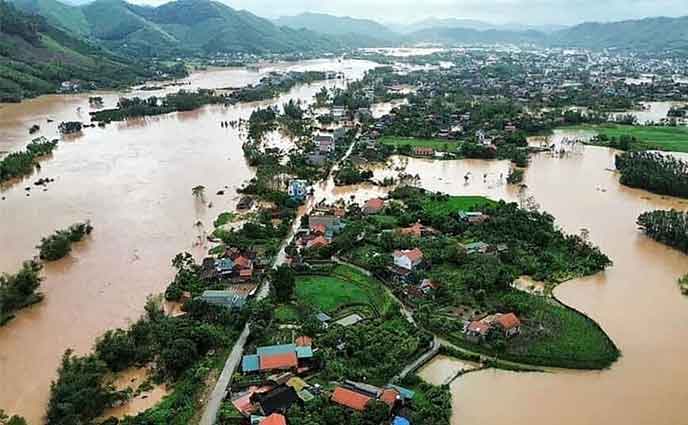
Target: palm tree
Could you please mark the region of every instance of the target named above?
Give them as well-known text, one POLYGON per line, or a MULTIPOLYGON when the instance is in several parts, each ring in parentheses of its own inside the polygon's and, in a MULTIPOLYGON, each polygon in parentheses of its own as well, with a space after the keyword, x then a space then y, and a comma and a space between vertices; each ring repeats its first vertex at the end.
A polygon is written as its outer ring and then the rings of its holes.
POLYGON ((205 193, 205 186, 201 185, 199 185, 192 188, 192 195, 196 198, 202 201, 204 201, 205 193))

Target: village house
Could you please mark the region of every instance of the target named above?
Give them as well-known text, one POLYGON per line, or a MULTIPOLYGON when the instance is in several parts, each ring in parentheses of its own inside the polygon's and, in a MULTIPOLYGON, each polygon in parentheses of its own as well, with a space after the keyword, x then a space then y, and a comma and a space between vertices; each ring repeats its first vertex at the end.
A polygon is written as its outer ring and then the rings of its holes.
POLYGON ((250 355, 244 355, 242 359, 242 371, 245 373, 262 372, 270 372, 279 370, 286 371, 295 371, 299 373, 309 370, 311 368, 314 354, 311 346, 306 346, 294 344, 283 344, 279 345, 257 347, 256 354, 250 355))
POLYGON ((484 340, 491 331, 498 330, 502 332, 508 338, 519 334, 521 329, 521 321, 513 312, 504 314, 500 313, 489 315, 479 320, 475 320, 468 323, 464 330, 464 333, 469 340, 476 341, 484 340))
POLYGON ((435 152, 433 148, 427 147, 415 147, 413 151, 414 155, 419 156, 427 157, 431 157, 434 156, 435 152))
POLYGON ((248 295, 229 290, 205 290, 199 298, 200 300, 208 303, 214 305, 222 306, 231 309, 241 309, 246 304, 248 295))
POLYGON ((418 222, 406 228, 399 229, 399 233, 403 236, 409 236, 419 238, 421 237, 437 235, 439 233, 434 229, 423 225, 418 222))
POLYGON ((334 120, 337 121, 344 119, 346 116, 346 110, 344 106, 332 106, 331 109, 331 115, 334 120))
POLYGON ((459 211, 459 218, 466 221, 470 224, 481 224, 490 219, 489 215, 479 212, 459 211))
POLYGON ((280 385, 267 392, 261 393, 256 393, 251 397, 251 401, 258 409, 258 411, 264 415, 273 415, 276 413, 282 414, 287 412, 294 404, 301 403, 301 401, 295 389, 285 385, 280 385))
POLYGON ((383 402, 389 407, 390 411, 410 400, 414 397, 414 392, 404 388, 392 385, 389 385, 383 388, 368 384, 346 380, 344 383, 336 387, 331 397, 332 402, 356 411, 363 411, 371 401, 376 400, 383 402))
POLYGON ((336 151, 336 142, 334 136, 329 134, 320 134, 314 137, 314 143, 319 152, 323 154, 330 154, 336 151))
POLYGON ((308 195, 307 181, 295 179, 290 181, 288 188, 288 195, 293 199, 298 201, 302 201, 308 195))
POLYGON ((419 248, 415 248, 411 250, 394 250, 393 257, 394 265, 400 268, 408 270, 413 270, 420 265, 423 261, 423 252, 419 248))
POLYGON ((363 214, 368 215, 377 214, 382 211, 384 207, 385 201, 379 198, 374 198, 366 201, 362 209, 363 214))
POLYGON ((328 328, 332 319, 330 316, 323 312, 318 312, 315 316, 318 321, 320 322, 324 329, 328 328))

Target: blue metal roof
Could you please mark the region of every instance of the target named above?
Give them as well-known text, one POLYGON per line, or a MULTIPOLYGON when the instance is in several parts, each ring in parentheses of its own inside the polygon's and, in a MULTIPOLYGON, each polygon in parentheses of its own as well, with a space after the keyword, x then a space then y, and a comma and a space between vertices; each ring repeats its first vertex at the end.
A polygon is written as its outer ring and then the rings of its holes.
POLYGON ((392 425, 410 425, 410 421, 404 417, 396 416, 393 420, 392 425))
POLYGON ((301 359, 304 358, 312 358, 313 356, 313 352, 312 347, 308 346, 304 346, 306 347, 296 347, 297 358, 301 359))
POLYGON ((224 270, 232 270, 234 266, 234 264, 232 260, 228 258, 223 258, 218 260, 217 259, 216 266, 220 271, 224 270))
POLYGON ((407 400, 410 400, 414 398, 415 394, 415 392, 409 389, 395 385, 390 385, 387 387, 397 390, 402 397, 403 398, 407 400))
POLYGON ((258 355, 245 355, 242 359, 242 368, 243 372, 251 372, 258 371, 260 367, 260 359, 258 355))
POLYGON ((259 356, 268 355, 283 354, 296 351, 296 347, 295 344, 283 344, 281 345, 277 345, 261 347, 257 347, 257 353, 259 356))
POLYGON ((326 314, 322 312, 321 312, 316 315, 316 317, 317 319, 322 322, 326 322, 332 320, 331 317, 326 314))

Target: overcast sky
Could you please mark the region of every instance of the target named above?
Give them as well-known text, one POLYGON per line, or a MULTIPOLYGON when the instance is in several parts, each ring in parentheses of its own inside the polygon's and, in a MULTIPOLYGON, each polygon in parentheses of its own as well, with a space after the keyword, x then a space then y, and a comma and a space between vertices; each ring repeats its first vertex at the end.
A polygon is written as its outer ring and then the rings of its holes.
MULTIPOLYGON (((349 16, 375 19, 384 22, 397 22, 408 23, 432 17, 443 18, 467 18, 483 20, 494 23, 555 24, 573 24, 585 21, 611 21, 652 16, 681 16, 688 15, 688 0, 219 0, 234 8, 248 10, 260 16, 271 18, 287 15, 293 15, 307 11, 327 13, 342 16, 349 16)), ((137 3, 160 4, 167 0, 132 0, 137 3)))

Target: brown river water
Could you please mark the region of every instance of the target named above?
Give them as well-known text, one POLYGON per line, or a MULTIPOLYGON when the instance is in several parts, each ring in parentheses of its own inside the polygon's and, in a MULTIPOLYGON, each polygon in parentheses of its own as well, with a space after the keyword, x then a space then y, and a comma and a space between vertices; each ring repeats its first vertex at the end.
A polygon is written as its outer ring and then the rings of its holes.
MULTIPOLYGON (((37 175, 3 189, 0 205, 0 271, 14 272, 24 260, 34 255, 39 238, 78 220, 91 219, 95 227, 94 234, 68 257, 45 268, 45 301, 23 312, 0 332, 0 407, 39 424, 48 396, 48 388, 63 351, 70 346, 84 353, 103 330, 129 323, 140 315, 147 294, 159 292, 173 275, 168 263, 175 253, 186 249, 201 257, 206 247, 196 245, 200 231, 193 224, 199 219, 208 226, 221 211, 233 208, 237 200, 235 189, 254 173, 243 160, 238 130, 221 128, 218 121, 248 117, 255 105, 208 107, 193 112, 113 124, 104 129, 86 129, 83 136, 63 142, 37 175), (23 189, 40 176, 56 177, 46 193, 32 188, 29 198, 23 189), (205 184, 212 209, 192 198, 190 187, 205 184), (227 186, 225 196, 214 195, 227 186)), ((612 258, 615 265, 599 275, 562 284, 555 292, 560 299, 596 319, 622 350, 624 356, 606 372, 515 373, 490 370, 469 373, 453 381, 453 424, 667 424, 688 424, 688 369, 683 361, 688 355, 688 299, 681 296, 675 280, 688 271, 687 257, 648 239, 637 231, 634 220, 643 211, 660 208, 686 208, 687 203, 620 186, 613 171, 613 151, 587 146, 563 158, 538 153, 525 175, 528 192, 568 233, 588 229, 591 240, 612 258)), ((506 162, 409 160, 405 172, 420 175, 420 186, 453 194, 484 194, 496 199, 517 200, 519 189, 503 184, 510 165, 506 162), (466 184, 463 177, 470 171, 470 179, 466 184)), ((37 121, 43 126, 42 133, 52 137, 56 131, 44 119, 77 119, 76 107, 88 112, 87 95, 71 96, 48 96, 0 109, 0 150, 16 149, 28 140, 27 128, 37 121)), ((221 88, 255 82, 261 74, 240 69, 202 72, 191 77, 192 85, 221 88)), ((328 182, 316 192, 327 198, 355 196, 360 199, 385 193, 385 189, 370 185, 357 188, 334 188, 328 182)), ((354 79, 373 64, 362 62, 315 61, 294 66, 341 70, 354 79)), ((425 370, 433 382, 442 382, 457 369, 453 362, 439 368, 431 363, 425 370)), ((278 100, 310 97, 327 82, 295 89, 278 100)), ((118 94, 104 94, 106 105, 115 103, 118 94)))
MULTIPOLYGON (((0 332, 0 409, 25 416, 32 424, 40 423, 48 399, 50 382, 54 377, 62 353, 70 347, 81 353, 90 350, 96 337, 109 328, 125 326, 141 314, 147 295, 161 292, 173 275, 169 262, 176 253, 187 250, 201 257, 208 247, 196 244, 202 231, 194 225, 199 220, 209 229, 219 213, 234 209, 238 198, 235 189, 255 174, 244 160, 239 129, 221 128, 219 122, 247 118, 256 106, 284 102, 290 99, 311 99, 322 86, 344 85, 344 80, 334 80, 295 88, 276 101, 232 106, 208 106, 195 111, 109 124, 106 128, 86 128, 81 135, 61 142, 51 158, 43 159, 41 170, 23 181, 2 187, 0 206, 0 272, 15 272, 25 260, 37 254, 35 247, 42 237, 80 220, 90 219, 95 228, 91 237, 76 246, 70 256, 46 266, 42 290, 46 296, 43 302, 23 311, 0 332), (33 187, 28 198, 24 189, 40 177, 55 177, 47 191, 33 187), (197 185, 206 185, 206 198, 212 207, 193 198, 191 188, 197 185), (225 190, 225 196, 215 195, 218 190, 225 190)), ((43 128, 34 136, 58 137, 56 127, 61 120, 88 120, 88 94, 63 96, 45 96, 14 105, 2 105, 0 111, 0 151, 19 150, 30 138, 28 128, 36 122, 43 128)), ((342 71, 349 78, 359 78, 375 64, 359 61, 316 60, 249 71, 242 69, 213 70, 192 75, 186 88, 215 88, 234 87, 255 82, 268 71, 276 69, 342 71)), ((106 107, 114 105, 120 93, 103 93, 106 107)), ((179 88, 171 87, 157 92, 130 92, 125 95, 159 95, 179 88)))
MULTIPOLYGON (((555 295, 564 302, 586 313, 600 324, 622 350, 623 357, 608 370, 591 372, 518 373, 490 370, 471 373, 453 381, 453 425, 478 424, 485 425, 512 424, 610 424, 675 425, 688 423, 688 387, 683 384, 688 378, 688 368, 685 363, 688 350, 688 299, 680 294, 675 280, 688 271, 688 260, 686 256, 651 240, 640 233, 635 226, 636 217, 646 210, 675 208, 686 209, 686 201, 662 197, 620 186, 617 175, 606 169, 613 169, 614 153, 607 148, 581 147, 564 159, 541 154, 534 157, 525 175, 528 191, 544 209, 554 215, 559 225, 567 232, 578 234, 583 227, 589 230, 591 239, 614 261, 614 265, 598 275, 565 283, 555 290, 555 295)), ((460 186, 442 184, 437 175, 427 187, 455 194, 466 193, 460 186)), ((444 181, 451 177, 438 167, 437 172, 444 181)), ((558 140, 568 134, 558 131, 552 139, 558 140)), ((513 192, 506 191, 505 198, 513 200, 513 192)))

